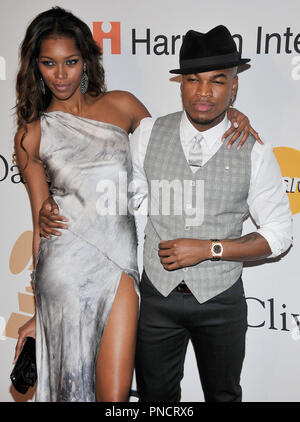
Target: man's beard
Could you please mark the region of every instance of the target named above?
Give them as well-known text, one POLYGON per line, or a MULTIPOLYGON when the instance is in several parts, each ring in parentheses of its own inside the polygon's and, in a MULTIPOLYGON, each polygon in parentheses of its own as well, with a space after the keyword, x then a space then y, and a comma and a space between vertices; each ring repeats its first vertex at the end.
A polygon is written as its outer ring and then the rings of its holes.
POLYGON ((226 108, 224 111, 217 116, 211 119, 207 120, 201 120, 193 118, 188 112, 186 109, 185 111, 190 120, 194 123, 200 125, 209 125, 219 118, 223 115, 223 117, 224 117, 227 110, 226 108))

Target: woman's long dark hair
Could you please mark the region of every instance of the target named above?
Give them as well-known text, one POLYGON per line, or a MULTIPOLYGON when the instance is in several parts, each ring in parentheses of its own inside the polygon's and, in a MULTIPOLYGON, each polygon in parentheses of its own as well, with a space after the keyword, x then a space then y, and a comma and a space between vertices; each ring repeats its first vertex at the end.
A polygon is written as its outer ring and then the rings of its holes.
POLYGON ((21 140, 21 147, 25 150, 23 146, 23 141, 27 131, 27 124, 37 120, 50 104, 52 97, 51 91, 45 86, 45 95, 42 93, 40 80, 41 76, 36 59, 39 57, 41 44, 43 40, 53 36, 62 36, 72 38, 75 42, 78 49, 81 53, 83 61, 87 63, 87 72, 89 80, 87 93, 92 96, 97 97, 101 92, 105 92, 104 71, 100 61, 102 55, 101 50, 95 42, 88 26, 70 12, 57 6, 38 15, 31 23, 27 29, 25 36, 20 49, 20 65, 17 77, 16 86, 17 102, 16 106, 17 126, 24 128, 24 133, 21 140))

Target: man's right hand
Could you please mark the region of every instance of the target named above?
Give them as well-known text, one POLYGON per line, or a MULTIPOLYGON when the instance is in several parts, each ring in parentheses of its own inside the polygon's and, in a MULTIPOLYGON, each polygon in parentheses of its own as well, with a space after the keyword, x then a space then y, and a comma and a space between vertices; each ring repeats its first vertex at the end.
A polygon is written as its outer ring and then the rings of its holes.
POLYGON ((60 236, 61 232, 54 230, 58 228, 67 229, 67 225, 59 222, 60 221, 64 222, 69 221, 65 217, 58 215, 59 211, 58 207, 56 203, 50 195, 43 203, 42 207, 39 213, 39 219, 40 235, 46 238, 50 238, 50 235, 55 235, 60 236))

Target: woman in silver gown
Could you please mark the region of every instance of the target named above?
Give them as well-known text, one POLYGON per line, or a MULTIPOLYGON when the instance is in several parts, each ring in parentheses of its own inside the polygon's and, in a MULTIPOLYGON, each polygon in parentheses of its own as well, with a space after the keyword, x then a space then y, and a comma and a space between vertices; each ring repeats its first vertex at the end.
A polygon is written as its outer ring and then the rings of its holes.
POLYGON ((139 299, 138 294, 137 242, 134 216, 127 212, 127 184, 131 182, 132 168, 128 138, 128 133, 133 131, 141 119, 150 115, 144 106, 131 94, 119 91, 105 92, 103 70, 99 60, 101 54, 87 25, 63 9, 54 8, 37 16, 28 28, 21 49, 21 64, 17 80, 17 113, 19 129, 15 137, 16 155, 28 188, 32 209, 34 233, 33 248, 34 270, 33 277, 36 305, 36 315, 21 328, 15 356, 16 360, 27 336, 35 337, 38 374, 36 401, 128 401, 132 378, 139 299), (51 193, 68 219, 68 228, 60 236, 40 239, 38 216, 42 203, 51 193))
MULTIPOLYGON (((104 72, 100 62, 101 53, 87 25, 66 10, 56 7, 38 15, 29 26, 21 47, 20 68, 17 79, 17 117, 18 129, 15 139, 16 156, 28 188, 33 218, 33 281, 36 303, 35 316, 20 328, 14 362, 18 358, 26 337, 35 337, 38 375, 36 401, 85 401, 124 401, 128 399, 133 374, 136 332, 139 302, 137 257, 136 253, 137 241, 134 218, 127 210, 127 187, 132 177, 132 166, 127 135, 136 128, 142 118, 149 116, 147 109, 130 93, 119 91, 105 92, 104 72), (44 211, 51 193, 69 224, 57 223, 64 218, 44 211), (45 225, 41 233, 46 237, 40 238, 39 213, 43 204, 45 225), (50 236, 58 233, 52 227, 69 228, 60 232, 60 236, 50 236)), ((244 131, 243 142, 250 128, 247 117, 232 108, 230 120, 240 124, 233 141, 244 131)))

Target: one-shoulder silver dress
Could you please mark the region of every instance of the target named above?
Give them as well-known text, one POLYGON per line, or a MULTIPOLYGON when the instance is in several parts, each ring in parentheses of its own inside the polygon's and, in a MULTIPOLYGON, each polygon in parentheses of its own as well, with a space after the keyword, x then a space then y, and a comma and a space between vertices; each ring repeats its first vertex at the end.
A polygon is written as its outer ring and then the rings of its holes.
POLYGON ((95 366, 100 343, 123 271, 132 277, 137 295, 139 279, 137 260, 137 236, 134 217, 127 209, 129 198, 127 189, 132 177, 132 166, 127 132, 116 126, 60 111, 44 113, 41 117, 41 131, 40 156, 44 164, 51 185, 50 189, 62 215, 68 218, 68 230, 61 230, 61 236, 53 236, 49 239, 41 238, 33 279, 36 303, 36 346, 38 377, 35 401, 47 402, 70 401, 77 402, 95 402, 95 366))

